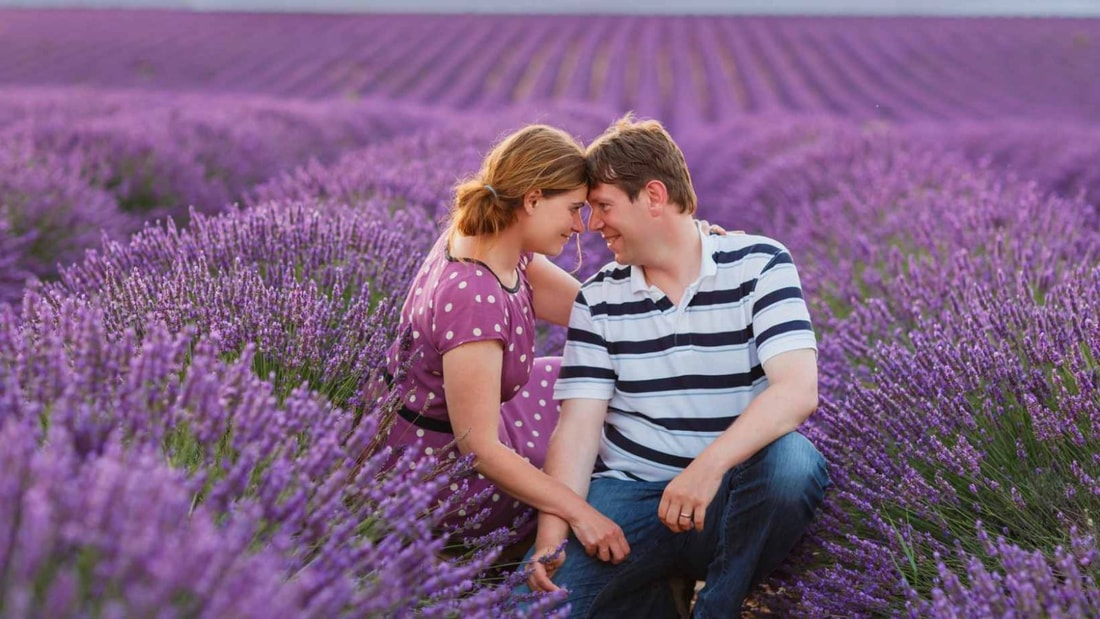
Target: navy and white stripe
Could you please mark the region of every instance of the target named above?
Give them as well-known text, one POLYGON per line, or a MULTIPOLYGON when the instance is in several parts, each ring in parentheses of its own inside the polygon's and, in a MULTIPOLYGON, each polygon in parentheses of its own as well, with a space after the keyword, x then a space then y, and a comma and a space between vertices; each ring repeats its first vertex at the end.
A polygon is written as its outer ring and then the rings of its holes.
POLYGON ((780 353, 817 346, 795 266, 786 248, 770 238, 751 235, 721 236, 702 236, 702 273, 676 307, 659 289, 648 287, 642 269, 611 263, 585 282, 573 306, 562 368, 555 390, 556 399, 587 398, 610 401, 594 476, 650 480, 670 480, 733 422, 751 400, 768 386, 762 364, 780 353))

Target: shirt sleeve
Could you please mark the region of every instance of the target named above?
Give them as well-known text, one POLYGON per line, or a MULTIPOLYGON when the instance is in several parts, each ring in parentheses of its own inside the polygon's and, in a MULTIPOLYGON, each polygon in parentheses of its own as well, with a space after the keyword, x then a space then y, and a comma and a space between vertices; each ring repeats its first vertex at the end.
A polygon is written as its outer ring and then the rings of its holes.
POLYGON ((817 349, 816 339, 803 295, 799 277, 791 255, 785 247, 779 245, 780 250, 765 265, 757 277, 752 308, 752 322, 758 357, 761 365, 780 353, 801 349, 817 349))
POLYGON ((575 398, 587 398, 601 400, 610 400, 614 392, 616 377, 607 343, 594 320, 583 290, 578 293, 572 309, 560 373, 554 389, 554 398, 560 400, 575 398))
POLYGON ((463 344, 479 341, 497 340, 505 344, 509 326, 505 318, 503 294, 495 277, 484 269, 444 277, 434 295, 432 309, 432 340, 441 355, 463 344))

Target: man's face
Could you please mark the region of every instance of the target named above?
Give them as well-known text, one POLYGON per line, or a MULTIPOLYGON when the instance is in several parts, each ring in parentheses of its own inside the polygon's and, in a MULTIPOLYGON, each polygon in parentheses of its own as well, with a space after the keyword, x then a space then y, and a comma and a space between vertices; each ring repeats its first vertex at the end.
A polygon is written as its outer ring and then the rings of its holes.
POLYGON ((601 183, 591 188, 588 193, 588 202, 592 208, 588 226, 591 231, 600 233, 616 261, 622 264, 636 264, 639 258, 638 250, 648 236, 645 229, 647 215, 645 191, 641 192, 633 203, 624 191, 617 186, 601 183))

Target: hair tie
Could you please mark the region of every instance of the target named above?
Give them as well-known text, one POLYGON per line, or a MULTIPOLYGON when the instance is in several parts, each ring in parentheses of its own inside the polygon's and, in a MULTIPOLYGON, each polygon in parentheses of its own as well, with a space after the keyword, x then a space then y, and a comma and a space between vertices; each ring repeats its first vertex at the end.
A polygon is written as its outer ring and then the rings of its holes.
POLYGON ((494 188, 489 184, 485 184, 484 187, 493 195, 494 199, 495 199, 499 200, 500 198, 498 194, 494 188))

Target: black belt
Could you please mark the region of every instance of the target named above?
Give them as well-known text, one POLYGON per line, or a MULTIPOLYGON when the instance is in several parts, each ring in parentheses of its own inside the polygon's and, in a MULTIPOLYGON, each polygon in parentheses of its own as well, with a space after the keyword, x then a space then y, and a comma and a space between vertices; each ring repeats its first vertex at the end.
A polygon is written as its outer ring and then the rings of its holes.
MULTIPOLYGON (((399 415, 408 422, 416 426, 433 432, 449 434, 454 434, 452 426, 448 421, 430 418, 410 409, 406 406, 402 406, 398 411, 399 415)), ((387 385, 392 387, 394 382, 394 378, 385 368, 383 371, 383 377, 387 385)))
POLYGON ((398 410, 398 414, 405 420, 414 425, 427 430, 439 433, 454 434, 452 426, 448 421, 426 417, 420 413, 411 410, 404 406, 398 410))

